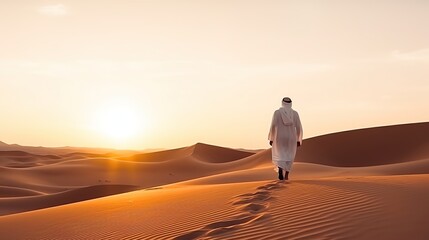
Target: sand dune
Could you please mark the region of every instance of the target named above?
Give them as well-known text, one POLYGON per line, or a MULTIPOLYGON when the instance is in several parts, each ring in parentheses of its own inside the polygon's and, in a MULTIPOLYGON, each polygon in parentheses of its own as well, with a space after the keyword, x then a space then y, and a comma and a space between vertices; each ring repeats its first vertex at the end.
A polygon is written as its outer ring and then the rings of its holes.
MULTIPOLYGON (((295 163, 290 177, 295 180, 308 180, 318 178, 326 178, 361 176, 374 176, 397 175, 424 174, 429 173, 429 159, 424 159, 410 162, 389 164, 377 166, 361 167, 336 167, 310 163, 295 163)), ((250 169, 233 171, 185 181, 176 184, 179 185, 196 185, 219 184, 261 181, 267 181, 275 177, 274 168, 270 165, 267 166, 264 165, 250 169)))
POLYGON ((129 155, 136 154, 140 152, 147 152, 145 151, 122 150, 99 148, 74 147, 57 147, 53 148, 38 146, 24 146, 17 144, 7 144, 0 141, 0 151, 21 151, 34 154, 41 155, 49 155, 51 154, 56 155, 60 155, 79 152, 82 153, 103 154, 107 154, 112 153, 122 155, 129 155))
POLYGON ((40 209, 62 205, 106 196, 127 192, 136 190, 141 189, 137 186, 123 185, 98 185, 94 186, 85 187, 69 190, 54 194, 34 196, 16 197, 0 198, 0 215, 5 215, 15 213, 40 209))
MULTIPOLYGON (((196 145, 184 148, 153 153, 140 154, 130 157, 109 157, 105 154, 72 153, 53 158, 51 155, 44 156, 15 151, 3 152, 4 159, 2 163, 4 167, 0 167, 0 180, 5 187, 13 187, 21 190, 21 194, 15 191, 15 195, 9 190, 7 195, 12 197, 29 196, 31 191, 42 192, 49 194, 55 194, 67 190, 100 184, 137 186, 141 188, 148 188, 230 171, 236 169, 243 169, 258 163, 253 161, 239 158, 254 155, 252 153, 203 144, 196 145), (11 163, 11 159, 18 159, 27 164, 16 167, 16 162, 11 163), (216 158, 216 151, 220 152, 216 158)), ((42 207, 55 206, 67 203, 71 203, 70 199, 78 201, 104 196, 96 194, 77 197, 72 197, 62 202, 58 197, 52 198, 44 195, 44 199, 50 199, 48 205, 32 204, 37 201, 33 198, 18 199, 20 204, 15 205, 12 211, 3 210, 10 207, 10 200, 0 202, 0 215, 38 209, 42 207), (57 199, 57 203, 52 202, 57 199)))
POLYGON ((125 160, 129 160, 141 162, 162 162, 180 159, 186 157, 192 157, 203 162, 216 163, 220 163, 229 162, 237 160, 253 155, 255 153, 249 151, 239 150, 215 146, 201 143, 198 143, 192 146, 176 149, 157 152, 138 154, 131 157, 121 159, 125 160))
POLYGON ((211 163, 222 163, 235 161, 253 155, 254 153, 243 151, 235 150, 227 148, 219 147, 214 146, 200 143, 199 143, 195 145, 194 144, 193 155, 194 157, 202 161, 208 162, 211 163))
POLYGON ((337 133, 321 136, 305 140, 303 146, 297 153, 296 161, 301 162, 307 162, 335 166, 353 167, 370 166, 394 163, 410 161, 423 159, 429 157, 429 123, 418 123, 414 124, 409 124, 381 127, 356 130, 337 133))
POLYGON ((56 162, 57 160, 61 159, 61 157, 54 155, 38 155, 25 152, 21 151, 0 151, 1 165, 1 166, 8 167, 16 168, 31 167, 47 164, 56 162))
POLYGON ((29 189, 18 188, 14 187, 0 186, 0 200, 1 202, 1 198, 20 197, 29 196, 40 195, 44 194, 44 193, 36 191, 29 189))
POLYGON ((429 231, 424 224, 429 213, 429 209, 424 207, 429 199, 429 175, 419 175, 340 178, 312 180, 299 180, 288 183, 272 181, 179 187, 169 186, 149 191, 140 191, 48 209, 8 216, 0 218, 0 234, 5 237, 16 239, 195 239, 406 239, 425 239, 429 231), (18 226, 25 227, 26 231, 10 231, 18 226))
MULTIPOLYGON (((149 153, 130 154, 109 152, 87 152, 83 151, 67 152, 44 151, 39 153, 11 150, 0 152, 0 215, 0 236, 10 239, 352 239, 426 239, 429 233, 424 224, 429 215, 427 204, 429 197, 429 123, 420 123, 356 130, 326 135, 304 140, 304 146, 299 148, 296 162, 288 182, 272 181, 276 177, 272 166, 270 149, 258 151, 238 150, 199 143, 189 147, 149 153), (18 231, 23 226, 27 231, 18 231)), ((8 147, 0 143, 2 149, 8 147)))
POLYGON ((103 155, 96 155, 96 157, 92 154, 86 156, 83 154, 66 155, 66 158, 56 159, 54 163, 46 164, 42 161, 38 161, 38 155, 26 154, 33 157, 30 162, 37 166, 24 168, 16 168, 10 167, 10 162, 4 161, 6 167, 0 167, 1 174, 0 179, 3 184, 23 188, 32 188, 39 191, 44 191, 45 185, 53 183, 58 186, 67 187, 88 186, 103 183, 133 185, 137 185, 141 187, 149 187, 166 184, 210 175, 229 171, 237 169, 243 169, 258 165, 258 162, 248 158, 233 160, 239 157, 253 155, 253 153, 245 152, 202 144, 198 144, 193 146, 179 149, 154 153, 141 154, 130 157, 112 157, 108 158, 103 155), (221 162, 215 163, 216 159, 213 155, 219 149, 219 158, 230 160, 229 162, 221 162), (42 184, 42 189, 37 188, 36 183, 42 184), (33 183, 33 187, 28 185, 29 182, 33 183), (150 161, 144 159, 154 159, 150 161), (203 158, 207 155, 207 159, 203 158))

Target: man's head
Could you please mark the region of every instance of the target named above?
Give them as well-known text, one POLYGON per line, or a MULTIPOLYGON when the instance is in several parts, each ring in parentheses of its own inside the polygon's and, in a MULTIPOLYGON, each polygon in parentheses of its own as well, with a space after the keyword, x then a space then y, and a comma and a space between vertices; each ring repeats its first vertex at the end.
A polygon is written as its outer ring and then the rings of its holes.
POLYGON ((288 97, 284 97, 282 101, 286 103, 292 103, 292 100, 288 97))

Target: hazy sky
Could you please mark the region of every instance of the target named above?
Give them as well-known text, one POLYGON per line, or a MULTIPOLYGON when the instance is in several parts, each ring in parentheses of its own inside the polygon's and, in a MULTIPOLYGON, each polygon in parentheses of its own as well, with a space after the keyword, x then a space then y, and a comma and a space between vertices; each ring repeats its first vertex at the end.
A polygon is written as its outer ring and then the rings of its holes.
POLYGON ((303 123, 305 138, 328 133, 359 128, 429 120, 429 1, 361 0, 316 1, 222 0, 167 1, 163 0, 76 0, 70 1, 0 0, 0 141, 25 145, 110 147, 136 149, 181 147, 201 142, 224 146, 250 148, 267 148, 267 134, 273 111, 279 107, 282 97, 290 95, 303 123), (127 131, 125 138, 106 133, 108 128, 118 128, 115 132, 127 131), (114 121, 116 115, 125 115, 125 119, 114 121))

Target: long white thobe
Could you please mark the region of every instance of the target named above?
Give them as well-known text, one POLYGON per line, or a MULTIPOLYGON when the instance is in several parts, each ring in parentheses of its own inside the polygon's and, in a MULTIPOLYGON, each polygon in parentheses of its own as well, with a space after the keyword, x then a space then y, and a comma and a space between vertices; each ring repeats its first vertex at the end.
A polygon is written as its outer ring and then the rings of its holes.
POLYGON ((273 141, 272 148, 272 160, 277 170, 279 166, 286 171, 290 171, 296 154, 297 146, 297 142, 301 142, 299 143, 302 144, 302 140, 303 132, 302 127, 298 113, 294 110, 293 124, 289 125, 284 124, 280 115, 280 110, 276 110, 274 113, 268 138, 270 142, 273 141))

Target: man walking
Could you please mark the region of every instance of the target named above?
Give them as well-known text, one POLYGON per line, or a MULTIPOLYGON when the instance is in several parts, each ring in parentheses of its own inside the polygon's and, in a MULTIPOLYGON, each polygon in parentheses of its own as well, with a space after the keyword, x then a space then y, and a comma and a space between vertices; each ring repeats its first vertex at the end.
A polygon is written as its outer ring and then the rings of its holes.
POLYGON ((280 180, 287 179, 292 166, 296 153, 297 147, 301 146, 303 133, 302 127, 298 113, 292 109, 292 101, 288 96, 282 99, 282 107, 275 111, 273 116, 270 130, 268 138, 272 147, 272 160, 280 180))

